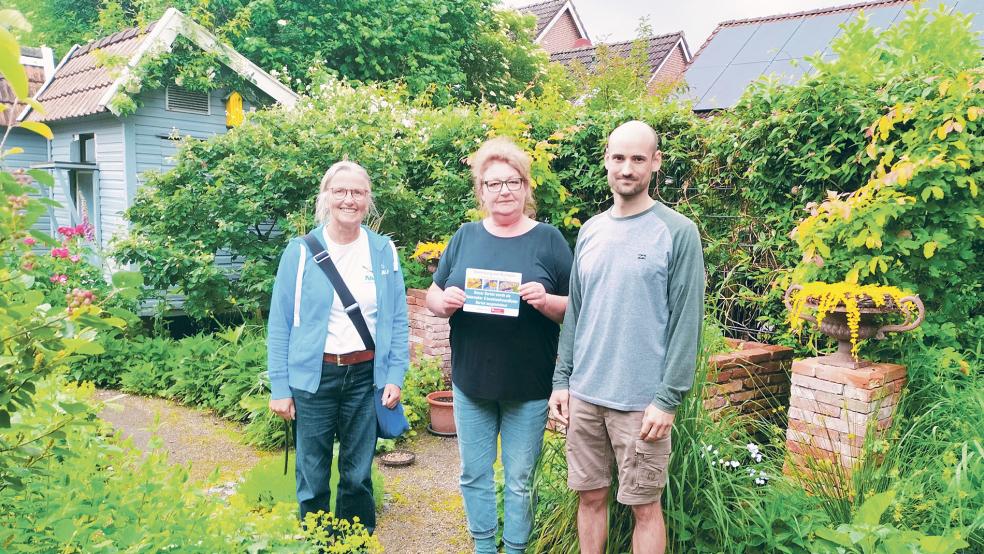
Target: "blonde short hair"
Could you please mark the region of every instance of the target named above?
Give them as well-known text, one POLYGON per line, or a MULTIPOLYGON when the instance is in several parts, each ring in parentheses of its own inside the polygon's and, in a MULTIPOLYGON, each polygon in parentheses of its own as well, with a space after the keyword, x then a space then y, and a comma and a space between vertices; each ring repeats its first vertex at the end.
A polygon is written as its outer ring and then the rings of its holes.
POLYGON ((370 187, 369 193, 367 197, 368 203, 368 208, 367 215, 376 213, 375 205, 373 200, 371 180, 367 171, 358 163, 347 160, 343 160, 335 163, 326 171, 321 181, 318 195, 316 200, 315 215, 316 221, 320 224, 324 224, 330 222, 330 195, 328 192, 331 182, 338 174, 344 171, 352 172, 362 176, 369 183, 370 187))
POLYGON ((510 139, 506 137, 497 137, 488 140, 474 153, 468 159, 473 178, 473 191, 479 208, 484 210, 481 193, 483 184, 483 176, 489 165, 496 162, 505 163, 517 171, 524 182, 526 193, 524 205, 524 214, 530 217, 535 217, 536 211, 536 206, 531 183, 531 157, 510 139))

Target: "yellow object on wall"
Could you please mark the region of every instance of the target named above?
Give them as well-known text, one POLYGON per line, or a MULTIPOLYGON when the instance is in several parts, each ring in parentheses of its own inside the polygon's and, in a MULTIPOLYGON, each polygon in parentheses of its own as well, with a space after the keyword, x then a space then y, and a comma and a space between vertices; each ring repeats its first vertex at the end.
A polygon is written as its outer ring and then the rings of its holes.
POLYGON ((234 91, 229 96, 226 102, 226 123, 227 127, 237 127, 242 124, 244 119, 243 100, 240 94, 234 91))

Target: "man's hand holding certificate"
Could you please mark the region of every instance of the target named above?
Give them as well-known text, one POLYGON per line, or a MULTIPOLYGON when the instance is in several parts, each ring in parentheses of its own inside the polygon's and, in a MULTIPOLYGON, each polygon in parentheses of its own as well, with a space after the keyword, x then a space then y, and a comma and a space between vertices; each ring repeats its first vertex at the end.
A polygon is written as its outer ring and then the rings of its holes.
POLYGON ((481 313, 514 317, 518 316, 520 303, 520 290, 522 279, 522 273, 466 268, 465 290, 466 300, 462 310, 468 312, 481 313))

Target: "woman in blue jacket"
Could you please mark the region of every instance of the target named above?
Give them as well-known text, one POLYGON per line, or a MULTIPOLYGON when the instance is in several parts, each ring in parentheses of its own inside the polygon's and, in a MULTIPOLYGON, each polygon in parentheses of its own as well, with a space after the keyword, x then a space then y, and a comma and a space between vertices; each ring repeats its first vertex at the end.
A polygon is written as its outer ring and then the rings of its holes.
POLYGON ((361 311, 375 347, 369 348, 302 237, 291 239, 283 253, 275 280, 268 323, 268 370, 272 392, 269 408, 282 418, 296 420, 296 487, 302 520, 308 512, 333 512, 336 517, 352 521, 357 516, 371 533, 376 525, 371 478, 371 464, 376 442, 375 388, 383 388, 382 403, 391 409, 399 402, 404 375, 408 367, 408 321, 404 280, 393 241, 364 227, 363 220, 373 207, 370 179, 365 169, 357 164, 346 160, 332 165, 323 177, 316 204, 316 217, 320 224, 311 233, 326 250, 361 311), (336 510, 331 510, 329 482, 334 440, 339 440, 339 484, 336 510))

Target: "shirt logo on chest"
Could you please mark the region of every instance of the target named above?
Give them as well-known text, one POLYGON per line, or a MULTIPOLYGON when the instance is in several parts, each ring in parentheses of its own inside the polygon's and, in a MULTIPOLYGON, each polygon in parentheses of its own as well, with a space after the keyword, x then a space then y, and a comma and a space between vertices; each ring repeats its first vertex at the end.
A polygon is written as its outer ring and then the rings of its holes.
POLYGON ((639 253, 638 255, 637 253, 637 260, 645 260, 647 259, 647 255, 643 253, 639 253))

